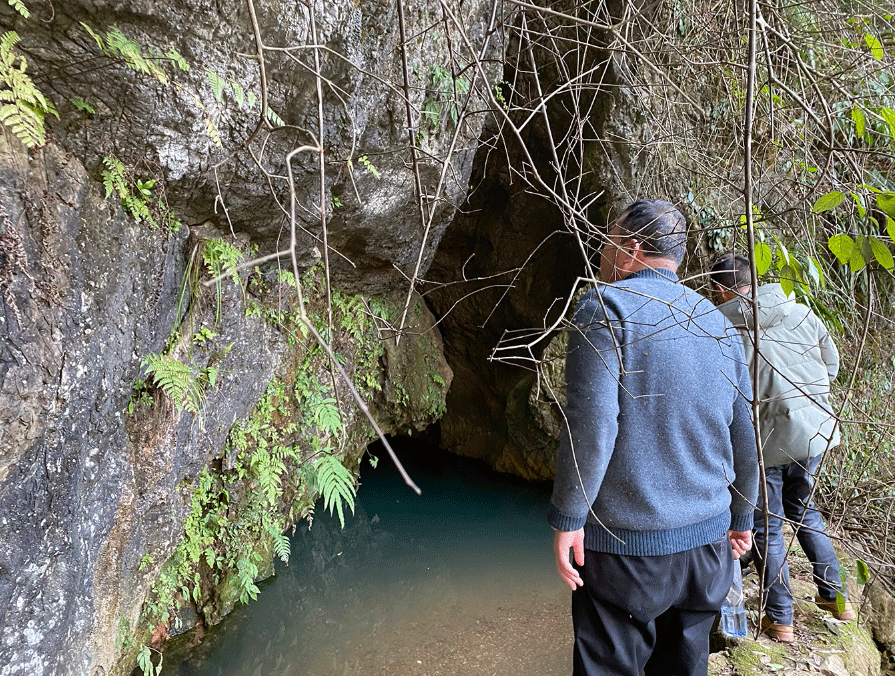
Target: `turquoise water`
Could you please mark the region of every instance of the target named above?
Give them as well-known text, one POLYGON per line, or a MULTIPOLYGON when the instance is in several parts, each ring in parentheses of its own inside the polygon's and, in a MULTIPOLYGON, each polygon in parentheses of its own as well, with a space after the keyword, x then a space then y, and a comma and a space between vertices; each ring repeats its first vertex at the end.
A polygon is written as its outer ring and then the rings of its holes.
POLYGON ((292 557, 288 566, 277 562, 275 578, 263 584, 258 601, 239 608, 205 636, 184 661, 166 660, 163 676, 312 676, 469 675, 556 676, 571 673, 570 591, 559 580, 552 561, 552 534, 544 519, 550 485, 531 485, 494 473, 481 464, 418 445, 401 453, 402 461, 423 492, 419 497, 405 486, 384 452, 375 470, 364 460, 356 512, 341 530, 319 505, 311 529, 302 521, 292 538, 292 557))

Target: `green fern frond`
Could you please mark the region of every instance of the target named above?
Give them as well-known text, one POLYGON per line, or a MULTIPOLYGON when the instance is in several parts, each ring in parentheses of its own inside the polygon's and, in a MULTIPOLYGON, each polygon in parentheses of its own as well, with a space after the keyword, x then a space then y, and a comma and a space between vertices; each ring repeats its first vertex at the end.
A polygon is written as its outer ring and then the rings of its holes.
POLYGON ((190 65, 182 55, 173 48, 170 48, 165 54, 165 56, 173 61, 181 71, 186 72, 190 70, 190 65))
POLYGON ((335 456, 325 455, 317 462, 315 483, 324 500, 324 506, 332 515, 334 510, 337 514, 342 528, 344 528, 344 508, 346 504, 353 514, 356 491, 353 476, 339 461, 335 456))
POLYGON ((240 558, 237 562, 237 581, 241 591, 240 596, 240 600, 244 605, 250 600, 255 600, 260 590, 254 583, 254 579, 258 574, 257 566, 250 560, 245 558, 240 558))
POLYGON ((124 62, 126 66, 138 72, 151 75, 163 84, 168 84, 168 76, 160 66, 150 59, 146 58, 142 53, 142 49, 138 43, 129 39, 116 26, 112 26, 107 30, 106 39, 107 47, 105 51, 109 56, 118 57, 124 62))
POLYGON ((0 84, 7 88, 0 90, 0 100, 8 102, 0 108, 0 121, 28 147, 38 147, 45 144, 44 118, 48 113, 58 117, 58 113, 53 105, 36 87, 26 72, 28 62, 20 55, 11 50, 20 39, 16 31, 7 31, 0 39, 0 84))
POLYGON ((204 400, 204 392, 192 368, 169 356, 164 355, 150 354, 143 359, 142 363, 147 374, 153 381, 171 400, 178 412, 189 411, 198 417, 204 400))
POLYGON ((84 27, 87 32, 93 37, 101 51, 106 52, 105 42, 101 35, 97 34, 89 25, 82 21, 80 25, 84 27))
POLYGON ((30 13, 24 3, 20 0, 8 0, 8 4, 16 10, 19 14, 25 18, 29 18, 30 13))
POLYGON ((219 102, 221 101, 225 84, 224 80, 214 72, 206 68, 206 72, 215 100, 219 102))
POLYGON ((124 166, 117 158, 108 156, 103 158, 103 163, 108 169, 101 172, 103 184, 106 189, 106 193, 105 198, 108 199, 114 191, 123 200, 130 196, 125 181, 124 173, 125 171, 124 166))
POLYGON ((314 410, 314 418, 317 425, 321 430, 331 434, 338 434, 342 429, 342 424, 339 411, 336 405, 336 400, 332 398, 327 398, 317 404, 314 410))
POLYGON ((243 108, 245 100, 245 95, 244 90, 238 81, 234 79, 230 78, 229 81, 231 89, 239 107, 243 108))
POLYGON ((257 103, 257 96, 252 91, 248 91, 246 95, 247 107, 250 108, 254 107, 255 103, 257 103))
POLYGON ((96 111, 94 107, 89 104, 82 99, 77 97, 75 97, 70 99, 77 109, 90 115, 94 115, 96 111))
POLYGON ((288 565, 291 552, 291 548, 289 538, 278 530, 275 525, 272 524, 268 526, 268 534, 271 536, 276 556, 281 559, 284 563, 288 565))
POLYGON ((10 51, 20 38, 15 31, 8 31, 0 37, 0 54, 2 54, 2 59, 5 64, 12 65, 16 55, 12 55, 10 51))
POLYGON ((273 109, 268 106, 267 111, 267 117, 270 122, 276 126, 285 126, 285 123, 282 119, 273 109))

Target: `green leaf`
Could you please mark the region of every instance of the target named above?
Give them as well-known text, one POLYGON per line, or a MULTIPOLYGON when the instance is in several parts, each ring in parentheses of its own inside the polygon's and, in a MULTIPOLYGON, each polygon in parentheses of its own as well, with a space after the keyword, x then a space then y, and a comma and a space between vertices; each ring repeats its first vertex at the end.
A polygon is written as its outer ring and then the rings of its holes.
POLYGON ((821 267, 815 258, 809 256, 810 265, 807 266, 808 275, 815 284, 815 285, 819 286, 823 284, 823 273, 821 267))
POLYGON ((778 270, 782 270, 783 266, 790 262, 791 259, 786 246, 776 235, 772 235, 773 238, 778 248, 778 260, 777 264, 778 270))
POLYGON ((874 257, 881 266, 887 270, 892 270, 895 265, 892 254, 889 250, 885 243, 873 236, 867 238, 874 257))
POLYGON ((336 400, 332 398, 328 398, 318 403, 315 408, 314 413, 315 422, 320 429, 331 434, 339 434, 342 429, 342 424, 336 400))
POLYGON ((849 235, 843 233, 831 236, 828 242, 828 248, 836 257, 841 264, 847 264, 851 257, 854 246, 854 242, 849 235))
POLYGON ((354 510, 355 487, 353 477, 335 456, 327 455, 319 460, 317 466, 316 486, 324 498, 324 506, 331 514, 335 511, 339 518, 342 528, 344 528, 344 506, 347 504, 353 514, 354 510))
POLYGON ((267 115, 267 119, 275 126, 280 127, 285 126, 285 122, 273 109, 268 106, 266 111, 267 115))
POLYGON ((840 613, 844 612, 846 599, 842 593, 837 591, 836 598, 835 600, 836 604, 837 612, 840 613))
POLYGON ((856 574, 856 580, 859 585, 865 585, 869 580, 869 571, 867 563, 860 559, 856 559, 856 566, 857 569, 856 574))
POLYGON ((853 192, 851 194, 856 205, 857 210, 859 214, 863 219, 866 213, 866 208, 864 205, 864 201, 862 196, 858 194, 853 192))
POLYGON ((70 99, 77 109, 82 111, 90 115, 95 114, 95 110, 91 105, 87 103, 83 100, 76 97, 70 99))
POLYGON ((770 248, 765 242, 760 242, 755 245, 754 255, 757 274, 759 276, 764 275, 770 267, 772 263, 772 253, 770 248))
POLYGON ((216 73, 206 68, 206 74, 214 96, 215 100, 219 102, 222 100, 223 91, 225 84, 224 80, 216 73))
POLYGON ((190 71, 190 65, 181 54, 171 47, 165 54, 165 56, 175 62, 178 68, 183 71, 190 71))
POLYGON ((876 199, 877 204, 880 209, 887 214, 888 217, 895 219, 895 193, 889 192, 877 194, 876 199))
POLYGON ((787 297, 791 294, 795 286, 795 282, 797 281, 797 276, 795 271, 790 265, 784 265, 781 269, 779 282, 783 291, 787 297))
POLYGON ((886 222, 887 232, 891 241, 895 242, 895 220, 891 217, 887 216, 886 222))
POLYGON ((895 137, 895 109, 884 107, 879 110, 880 114, 889 127, 889 132, 891 136, 895 137))
POLYGON ((866 125, 865 117, 861 109, 856 107, 852 109, 851 116, 855 124, 856 130, 856 134, 859 138, 864 136, 866 125))
POLYGON ((840 205, 845 198, 846 195, 840 191, 831 191, 822 196, 817 199, 812 207, 812 211, 816 213, 821 213, 835 208, 840 205))
POLYGON ((237 104, 241 109, 244 105, 245 99, 245 94, 243 89, 240 83, 234 79, 230 77, 229 81, 233 94, 237 102, 237 104))
POLYGON ((8 4, 19 12, 23 18, 29 18, 30 13, 24 3, 20 0, 8 0, 8 4))
POLYGON ((852 250, 848 265, 852 272, 857 272, 863 269, 866 265, 867 260, 872 254, 869 245, 865 237, 858 236, 855 241, 855 245, 852 250))
POLYGON ((155 672, 154 666, 152 662, 150 648, 147 646, 143 646, 137 656, 138 665, 144 676, 152 676, 155 672))
POLYGON ((89 25, 81 21, 80 23, 94 39, 101 51, 105 52, 105 44, 103 39, 100 35, 93 31, 89 25))
POLYGON ((865 42, 870 49, 874 58, 878 60, 882 60, 884 55, 883 47, 878 38, 869 33, 865 33, 864 38, 865 42))

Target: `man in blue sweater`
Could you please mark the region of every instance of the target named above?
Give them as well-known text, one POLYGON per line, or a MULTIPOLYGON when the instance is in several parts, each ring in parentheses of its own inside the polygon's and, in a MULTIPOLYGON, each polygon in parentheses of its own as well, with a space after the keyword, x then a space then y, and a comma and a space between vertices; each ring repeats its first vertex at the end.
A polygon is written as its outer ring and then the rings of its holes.
POLYGON ((751 384, 740 339, 728 321, 707 299, 678 283, 676 272, 686 247, 686 222, 668 202, 640 200, 627 208, 612 226, 601 257, 599 290, 589 290, 577 304, 570 333, 566 365, 567 404, 564 410, 568 428, 560 440, 555 483, 547 518, 555 532, 554 551, 559 575, 573 589, 572 612, 575 637, 574 675, 706 675, 710 630, 732 581, 733 559, 750 548, 752 521, 758 486, 757 454, 750 412, 751 384))

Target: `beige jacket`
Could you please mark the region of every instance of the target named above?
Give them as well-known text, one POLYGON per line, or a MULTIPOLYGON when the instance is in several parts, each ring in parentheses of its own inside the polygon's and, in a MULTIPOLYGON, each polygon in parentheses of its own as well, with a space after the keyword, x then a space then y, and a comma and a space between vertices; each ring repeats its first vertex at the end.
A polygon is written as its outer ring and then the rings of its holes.
MULTIPOLYGON (((767 467, 782 465, 816 456, 839 443, 840 437, 838 426, 830 401, 830 382, 836 377, 839 367, 838 352, 825 326, 809 308, 787 297, 778 283, 760 286, 757 295, 760 333, 758 351, 761 357, 757 391, 763 456, 767 467)), ((754 356, 754 324, 750 298, 736 298, 721 305, 719 309, 733 323, 743 337, 744 349, 751 373, 754 356)))

